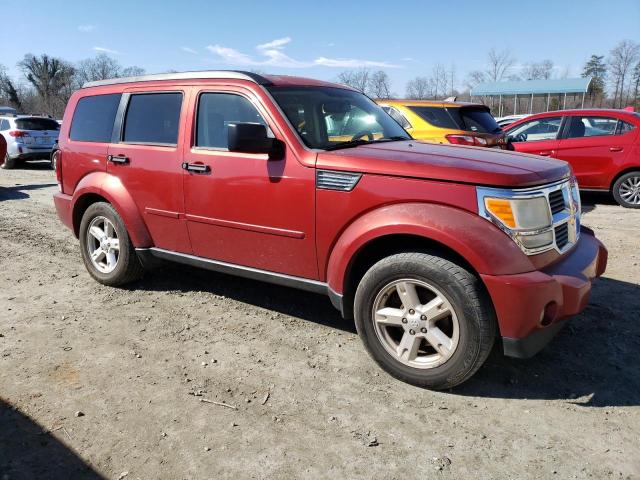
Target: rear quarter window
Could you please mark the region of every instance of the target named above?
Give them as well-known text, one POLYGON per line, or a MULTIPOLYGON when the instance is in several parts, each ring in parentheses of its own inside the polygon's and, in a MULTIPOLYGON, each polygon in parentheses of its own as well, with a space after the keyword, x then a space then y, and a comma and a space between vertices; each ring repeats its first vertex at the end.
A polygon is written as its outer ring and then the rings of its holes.
POLYGON ((494 118, 489 111, 483 108, 467 107, 460 108, 451 108, 449 111, 456 121, 461 127, 462 130, 480 133, 496 133, 501 131, 501 129, 494 118))
POLYGON ((442 128, 455 129, 460 129, 452 117, 445 108, 428 106, 408 106, 407 108, 431 125, 442 128))
POLYGON ((70 133, 70 139, 74 141, 110 143, 111 140, 115 117, 120 102, 121 94, 107 94, 103 95, 88 96, 81 98, 78 102, 73 116, 70 133))
POLYGON ((17 129, 22 130, 42 131, 45 130, 59 130, 59 125, 55 120, 47 118, 42 118, 35 117, 31 118, 19 118, 15 121, 17 129))

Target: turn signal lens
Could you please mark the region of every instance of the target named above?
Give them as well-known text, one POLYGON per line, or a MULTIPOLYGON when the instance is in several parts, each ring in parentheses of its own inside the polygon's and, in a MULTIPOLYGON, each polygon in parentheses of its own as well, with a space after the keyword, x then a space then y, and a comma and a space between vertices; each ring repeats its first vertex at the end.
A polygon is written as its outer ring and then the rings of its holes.
POLYGON ((506 226, 513 229, 516 227, 515 219, 511 205, 511 201, 506 199, 494 198, 485 198, 485 206, 488 212, 501 221, 506 226))

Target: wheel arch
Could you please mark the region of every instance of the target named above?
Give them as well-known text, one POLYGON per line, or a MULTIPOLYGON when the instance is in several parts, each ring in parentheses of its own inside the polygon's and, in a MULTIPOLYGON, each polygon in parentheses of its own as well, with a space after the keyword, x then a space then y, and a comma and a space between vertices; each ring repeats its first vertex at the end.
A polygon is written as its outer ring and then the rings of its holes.
POLYGON ((508 274, 534 270, 533 265, 512 240, 488 221, 475 214, 452 207, 436 204, 411 203, 386 206, 368 213, 357 219, 345 230, 337 241, 330 255, 326 272, 327 283, 333 292, 343 295, 342 305, 344 317, 349 318, 352 312, 355 289, 366 270, 379 260, 391 254, 414 251, 435 253, 467 269, 479 278, 479 274, 508 274))
POLYGON ((148 247, 153 245, 152 239, 141 215, 132 197, 118 178, 103 172, 96 172, 83 178, 77 186, 72 203, 72 221, 74 234, 78 237, 82 217, 91 204, 103 201, 112 205, 123 220, 134 247, 148 247))
POLYGON ((627 174, 635 171, 640 172, 640 165, 633 165, 623 169, 615 174, 612 179, 609 187, 609 191, 612 192, 615 184, 620 177, 627 174))

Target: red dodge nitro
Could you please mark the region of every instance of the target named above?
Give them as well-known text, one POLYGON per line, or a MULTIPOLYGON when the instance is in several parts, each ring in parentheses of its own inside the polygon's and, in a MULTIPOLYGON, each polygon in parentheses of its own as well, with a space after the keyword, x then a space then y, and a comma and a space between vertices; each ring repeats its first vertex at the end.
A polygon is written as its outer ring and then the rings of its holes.
POLYGON ((542 348, 570 316, 586 308, 592 280, 604 272, 608 253, 590 230, 580 226, 580 201, 576 182, 567 163, 541 157, 481 148, 418 143, 369 98, 347 87, 308 79, 227 71, 209 71, 157 75, 93 82, 73 94, 66 109, 55 160, 60 191, 54 198, 59 217, 79 238, 82 257, 90 274, 102 284, 118 286, 141 277, 144 263, 159 258, 326 294, 346 318, 355 318, 356 328, 372 358, 393 376, 416 385, 439 389, 452 387, 468 379, 485 361, 499 333, 506 355, 528 358, 542 348))

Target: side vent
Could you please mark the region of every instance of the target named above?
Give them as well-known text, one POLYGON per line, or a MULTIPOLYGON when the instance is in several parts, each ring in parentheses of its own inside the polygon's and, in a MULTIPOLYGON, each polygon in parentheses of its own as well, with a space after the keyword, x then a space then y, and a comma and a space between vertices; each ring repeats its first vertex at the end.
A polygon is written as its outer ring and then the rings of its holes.
POLYGON ((316 176, 316 184, 317 188, 324 189, 341 191, 345 191, 347 192, 353 190, 360 179, 362 175, 357 173, 335 171, 323 170, 318 170, 316 176))

